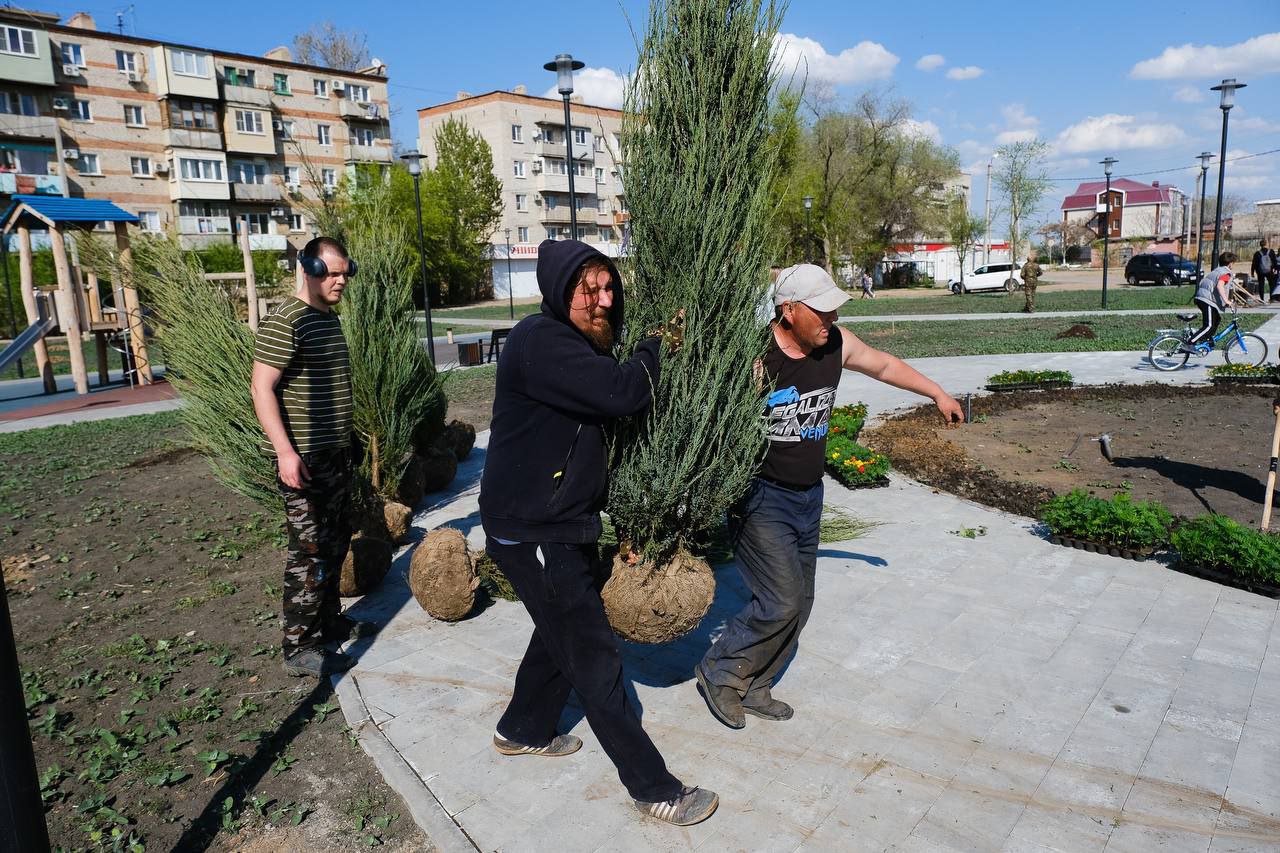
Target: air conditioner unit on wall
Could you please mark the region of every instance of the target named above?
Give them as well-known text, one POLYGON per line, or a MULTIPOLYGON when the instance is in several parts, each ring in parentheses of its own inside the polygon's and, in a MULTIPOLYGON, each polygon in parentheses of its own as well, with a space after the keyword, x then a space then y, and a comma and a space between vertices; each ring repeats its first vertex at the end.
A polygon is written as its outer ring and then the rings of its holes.
POLYGON ((61 97, 54 97, 52 100, 52 108, 57 111, 66 111, 70 109, 70 99, 61 97))
POLYGON ((134 83, 140 82, 142 79, 140 72, 133 70, 122 70, 121 72, 129 82, 134 83))
POLYGON ((270 212, 270 216, 274 218, 283 218, 286 214, 285 208, 279 207, 273 207, 270 212))
POLYGON ((339 92, 344 91, 346 85, 344 81, 340 79, 332 79, 332 88, 334 92, 339 92))
POLYGON ((64 76, 71 77, 80 77, 82 74, 80 67, 73 63, 68 64, 63 64, 62 69, 64 76))
POLYGON ((167 162, 161 161, 155 161, 153 164, 153 172, 156 174, 167 174, 169 171, 169 166, 167 162))
POLYGON ((66 148, 63 152, 63 159, 70 161, 78 160, 80 157, 80 153, 79 149, 73 148, 66 148))

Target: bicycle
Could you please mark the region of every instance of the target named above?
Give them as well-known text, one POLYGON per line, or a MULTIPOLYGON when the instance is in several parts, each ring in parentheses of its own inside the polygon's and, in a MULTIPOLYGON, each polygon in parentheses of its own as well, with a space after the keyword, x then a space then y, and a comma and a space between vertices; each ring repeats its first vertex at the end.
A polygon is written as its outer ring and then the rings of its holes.
MULTIPOLYGON (((1204 357, 1214 350, 1223 339, 1231 338, 1222 348, 1227 364, 1242 364, 1250 366, 1260 366, 1267 359, 1268 349, 1266 341, 1256 334, 1241 332, 1237 320, 1233 318, 1228 325, 1212 338, 1212 342, 1202 342, 1195 345, 1197 357, 1204 357)), ((1151 365, 1160 371, 1171 371, 1183 367, 1189 359, 1191 354, 1181 349, 1189 340, 1196 329, 1188 324, 1181 332, 1174 329, 1157 329, 1157 337, 1149 344, 1148 355, 1151 365)), ((1200 320, 1200 315, 1193 313, 1177 313, 1177 318, 1187 323, 1200 320)))

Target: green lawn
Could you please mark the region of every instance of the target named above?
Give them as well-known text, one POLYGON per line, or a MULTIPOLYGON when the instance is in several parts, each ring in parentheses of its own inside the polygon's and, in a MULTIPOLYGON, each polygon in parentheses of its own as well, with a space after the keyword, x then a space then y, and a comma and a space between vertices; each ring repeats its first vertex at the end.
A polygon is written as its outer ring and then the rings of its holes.
MULTIPOLYGON (((1144 315, 1117 315, 1043 318, 1019 320, 961 320, 890 322, 862 322, 845 326, 867 343, 903 358, 1021 353, 1147 350, 1157 328, 1180 326, 1178 322, 1165 322, 1163 317, 1144 315), (1088 325, 1097 334, 1095 339, 1073 337, 1060 339, 1056 336, 1076 324, 1088 325)), ((1253 331, 1271 318, 1267 315, 1245 314, 1238 317, 1242 330, 1253 331)))
MULTIPOLYGON (((999 292, 959 296, 949 295, 905 299, 879 298, 872 300, 853 298, 840 308, 841 317, 907 314, 1012 313, 1022 311, 1026 297, 1020 292, 1008 294, 999 292)), ((1190 286, 1154 287, 1110 291, 1108 295, 1108 310, 1162 309, 1190 310, 1194 288, 1190 286)), ((1100 309, 1101 290, 1069 291, 1040 290, 1036 297, 1036 311, 1075 311, 1100 309)))
MULTIPOLYGON (((461 317, 469 319, 504 320, 511 322, 510 315, 510 306, 504 305, 468 306, 433 310, 432 314, 434 323, 438 317, 441 321, 450 317, 461 317)), ((540 310, 540 303, 529 303, 523 304, 517 303, 514 307, 516 321, 540 310)))

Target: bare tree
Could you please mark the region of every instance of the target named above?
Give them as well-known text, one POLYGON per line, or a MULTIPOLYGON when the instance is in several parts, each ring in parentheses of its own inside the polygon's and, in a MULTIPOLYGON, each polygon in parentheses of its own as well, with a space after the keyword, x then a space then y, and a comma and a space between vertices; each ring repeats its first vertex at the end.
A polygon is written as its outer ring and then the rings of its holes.
MULTIPOLYGON (((1020 256, 1019 247, 1023 239, 1023 220, 1033 213, 1051 187, 1051 183, 1043 165, 1048 152, 1048 144, 1038 138, 1008 144, 997 148, 998 168, 993 174, 993 179, 1008 204, 1009 216, 1010 259, 1015 270, 1020 256)), ((1027 281, 1024 288, 1026 299, 1023 311, 1034 312, 1035 284, 1027 281)))
POLYGON ((293 50, 294 60, 299 63, 350 71, 355 71, 367 66, 370 61, 366 35, 361 31, 341 29, 330 20, 324 20, 314 25, 309 29, 295 36, 293 50))
POLYGON ((982 238, 985 227, 985 220, 973 216, 969 210, 967 200, 963 192, 952 192, 948 200, 945 225, 949 238, 959 257, 960 267, 960 282, 963 290, 966 261, 970 251, 982 238))

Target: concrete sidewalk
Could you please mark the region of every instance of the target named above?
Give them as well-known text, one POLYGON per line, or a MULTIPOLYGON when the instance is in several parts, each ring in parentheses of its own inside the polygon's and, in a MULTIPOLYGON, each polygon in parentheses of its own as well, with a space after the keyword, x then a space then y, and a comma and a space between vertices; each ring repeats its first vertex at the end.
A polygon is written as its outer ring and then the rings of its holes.
MULTIPOLYGON (((1064 317, 1149 315, 1167 317, 1167 322, 1152 323, 1153 330, 1159 326, 1178 327, 1185 325, 1176 319, 1176 313, 1199 313, 1194 307, 1174 309, 1085 310, 1073 311, 1039 311, 1034 313, 1010 312, 931 314, 852 315, 839 317, 837 322, 841 324, 850 323, 940 321, 991 320, 1009 319, 1020 320, 1048 319, 1064 317)), ((1245 308, 1238 311, 1242 314, 1264 314, 1275 315, 1280 312, 1279 308, 1245 308)), ((1199 328, 1199 320, 1193 324, 1199 328)))

